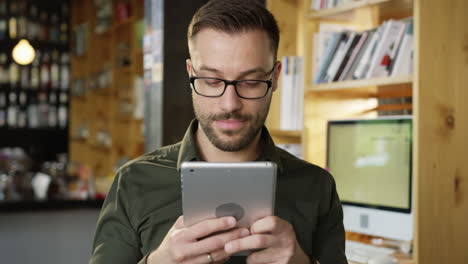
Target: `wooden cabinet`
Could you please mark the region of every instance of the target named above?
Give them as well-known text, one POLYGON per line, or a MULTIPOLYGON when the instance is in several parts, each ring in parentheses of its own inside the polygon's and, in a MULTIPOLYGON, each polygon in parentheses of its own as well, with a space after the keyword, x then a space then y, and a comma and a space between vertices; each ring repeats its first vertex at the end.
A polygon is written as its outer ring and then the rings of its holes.
MULTIPOLYGON (((71 62, 72 72, 72 94, 70 110, 71 119, 70 130, 70 157, 72 161, 76 161, 90 166, 97 181, 108 178, 107 185, 111 180, 117 168, 125 161, 137 157, 143 153, 143 133, 142 122, 143 116, 136 113, 139 102, 139 92, 142 92, 143 76, 143 51, 142 47, 143 21, 143 0, 117 1, 107 1, 111 5, 97 7, 94 0, 73 1, 72 29, 74 40, 72 44, 74 55, 71 62)), ((102 192, 107 190, 97 185, 97 191, 102 192)))
POLYGON ((468 241, 468 164, 466 160, 468 153, 468 107, 464 102, 468 97, 468 18, 468 0, 445 1, 433 0, 371 0, 351 1, 347 6, 319 11, 310 11, 311 0, 269 0, 266 4, 278 20, 281 32, 279 58, 284 55, 298 55, 304 57, 304 129, 293 133, 278 131, 279 125, 281 88, 273 100, 267 126, 274 131, 274 139, 302 142, 305 160, 321 166, 325 166, 326 120, 333 119, 376 117, 379 109, 412 109, 414 129, 413 163, 415 219, 414 254, 415 263, 466 263, 468 256, 466 245, 468 241), (351 81, 317 85, 312 85, 312 36, 321 22, 351 24, 362 30, 373 28, 390 18, 402 18, 414 16, 414 72, 412 76, 351 81), (412 104, 379 105, 377 99, 397 96, 412 96, 412 104))

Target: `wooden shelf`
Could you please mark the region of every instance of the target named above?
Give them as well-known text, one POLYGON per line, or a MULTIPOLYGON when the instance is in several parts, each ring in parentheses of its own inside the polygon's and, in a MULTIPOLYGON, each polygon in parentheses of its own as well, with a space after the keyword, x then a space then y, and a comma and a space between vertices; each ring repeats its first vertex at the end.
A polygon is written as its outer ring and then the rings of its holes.
POLYGON ((130 25, 135 21, 135 17, 133 16, 131 16, 126 19, 115 23, 112 27, 113 31, 118 30, 123 27, 130 25))
POLYGON ((274 138, 275 143, 286 144, 300 144, 302 141, 302 131, 284 130, 274 129, 270 129, 269 131, 271 136, 274 138))
POLYGON ((271 136, 284 137, 295 137, 300 138, 302 134, 302 131, 298 130, 299 131, 291 130, 287 130, 271 129, 269 131, 271 135, 271 136))
POLYGON ((406 103, 404 104, 385 104, 377 106, 375 110, 382 111, 391 111, 404 110, 408 110, 413 109, 413 104, 411 103, 406 103))
POLYGON ((104 152, 108 152, 112 150, 112 145, 109 146, 97 144, 98 143, 92 143, 91 146, 93 149, 99 150, 104 152))
POLYGON ((369 79, 358 80, 354 80, 338 82, 328 83, 313 85, 306 91, 310 92, 318 92, 338 90, 364 87, 375 86, 383 86, 405 84, 410 84, 414 81, 412 76, 400 76, 398 77, 389 77, 369 79))
POLYGON ((88 143, 89 138, 88 140, 88 138, 83 138, 73 136, 71 137, 68 138, 73 142, 78 143, 88 143))
POLYGON ((347 4, 346 4, 332 8, 329 8, 316 11, 314 10, 309 11, 308 18, 311 19, 330 17, 342 14, 348 12, 352 11, 355 9, 368 6, 381 4, 387 2, 392 1, 390 0, 361 0, 359 1, 353 1, 347 4))

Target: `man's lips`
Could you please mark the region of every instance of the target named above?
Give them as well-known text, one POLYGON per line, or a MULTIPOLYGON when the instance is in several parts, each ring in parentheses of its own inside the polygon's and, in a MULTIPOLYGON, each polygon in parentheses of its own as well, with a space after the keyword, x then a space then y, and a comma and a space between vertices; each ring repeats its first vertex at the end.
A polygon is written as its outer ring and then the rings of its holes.
POLYGON ((225 120, 217 120, 216 123, 220 128, 227 130, 236 130, 241 128, 245 125, 246 121, 237 119, 229 119, 225 120))

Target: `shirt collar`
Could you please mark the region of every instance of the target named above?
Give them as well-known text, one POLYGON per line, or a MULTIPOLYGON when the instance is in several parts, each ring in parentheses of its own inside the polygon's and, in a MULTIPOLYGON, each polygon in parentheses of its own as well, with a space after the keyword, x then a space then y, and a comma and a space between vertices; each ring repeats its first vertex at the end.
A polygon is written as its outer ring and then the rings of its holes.
MULTIPOLYGON (((183 140, 182 140, 177 163, 177 169, 179 170, 182 162, 187 161, 200 161, 201 158, 196 146, 194 135, 198 127, 198 122, 195 118, 190 124, 188 129, 185 134, 183 140)), ((271 161, 276 163, 281 173, 283 172, 283 167, 280 156, 275 146, 274 142, 269 133, 267 128, 263 126, 261 134, 261 139, 263 143, 263 149, 257 161, 271 161)))

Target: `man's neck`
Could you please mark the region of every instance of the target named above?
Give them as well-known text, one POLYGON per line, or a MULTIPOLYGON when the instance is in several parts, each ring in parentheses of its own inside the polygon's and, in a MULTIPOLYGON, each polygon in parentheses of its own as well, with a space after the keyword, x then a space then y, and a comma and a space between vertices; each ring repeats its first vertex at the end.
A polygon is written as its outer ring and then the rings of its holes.
POLYGON ((261 139, 261 132, 258 134, 249 146, 242 150, 234 152, 230 152, 221 150, 212 144, 200 127, 199 127, 195 133, 194 137, 196 142, 197 149, 201 156, 202 160, 210 162, 237 162, 252 161, 256 160, 259 156, 261 152, 262 148, 261 139))

